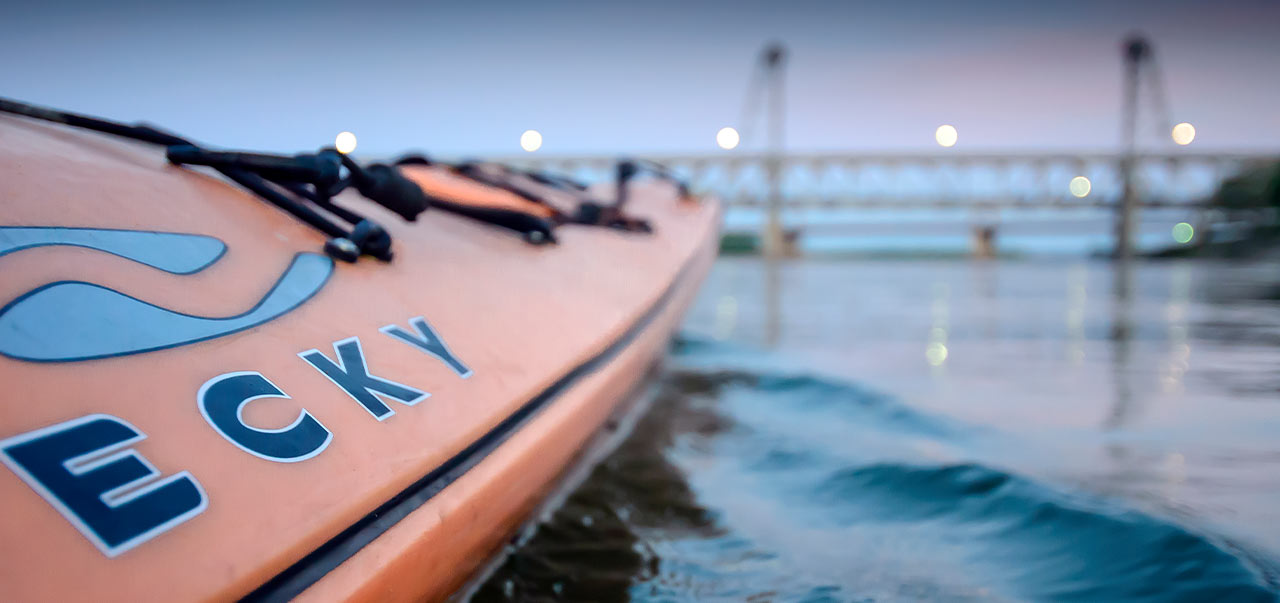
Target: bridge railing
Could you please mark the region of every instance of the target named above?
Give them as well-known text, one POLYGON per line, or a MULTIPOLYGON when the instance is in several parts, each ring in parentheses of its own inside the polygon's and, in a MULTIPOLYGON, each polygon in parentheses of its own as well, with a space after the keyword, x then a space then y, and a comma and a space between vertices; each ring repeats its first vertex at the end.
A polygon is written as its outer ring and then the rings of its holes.
MULTIPOLYGON (((1065 209, 1115 207, 1121 196, 1120 157, 1114 152, 1063 152, 807 153, 788 154, 780 158, 781 204, 784 208, 874 208, 878 209, 987 208, 1065 209), (1092 189, 1083 197, 1074 196, 1068 186, 1076 176, 1088 178, 1092 189)), ((1175 152, 1141 154, 1134 165, 1143 207, 1192 207, 1202 204, 1225 179, 1249 167, 1280 159, 1280 154, 1175 152)), ((655 155, 642 157, 665 164, 687 179, 695 190, 713 193, 725 200, 731 208, 765 208, 768 203, 768 155, 730 152, 712 155, 655 155)), ((563 156, 528 154, 494 159, 530 168, 554 171, 589 180, 610 179, 617 157, 604 156, 563 156)))

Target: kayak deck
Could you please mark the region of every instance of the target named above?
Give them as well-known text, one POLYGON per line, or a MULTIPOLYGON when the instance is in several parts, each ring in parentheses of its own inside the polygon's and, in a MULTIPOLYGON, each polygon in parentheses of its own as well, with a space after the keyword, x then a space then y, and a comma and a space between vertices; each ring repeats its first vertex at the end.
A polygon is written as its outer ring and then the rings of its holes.
POLYGON ((12 600, 94 598, 113 600, 283 598, 299 593, 318 599, 445 597, 500 544, 659 353, 713 258, 720 208, 713 202, 683 202, 663 183, 636 186, 628 210, 654 224, 653 235, 570 225, 557 230, 558 245, 533 246, 497 228, 433 210, 410 224, 352 194, 339 200, 382 223, 394 238, 395 261, 335 264, 320 255, 304 273, 295 262, 316 256, 325 239, 284 213, 206 173, 169 166, 161 153, 132 143, 21 119, 0 116, 0 188, 7 206, 1 227, 65 227, 198 235, 221 241, 226 250, 199 271, 182 274, 81 244, 29 246, 1 255, 0 294, 9 305, 44 286, 47 302, 20 315, 58 318, 59 304, 85 303, 79 289, 51 298, 49 284, 90 283, 111 301, 90 306, 67 324, 116 326, 102 329, 68 328, 54 347, 47 331, 1 330, 0 380, 11 385, 0 411, 0 448, 30 434, 95 415, 115 416, 145 436, 127 445, 165 477, 187 474, 205 497, 198 511, 126 547, 100 546, 21 471, 0 471, 0 495, 11 511, 0 522, 0 540, 16 554, 0 570, 0 580, 12 600), (142 335, 151 316, 120 296, 169 312, 165 318, 197 335, 195 316, 212 336, 153 346, 176 329, 142 335), (118 354, 57 358, 60 349, 123 350, 118 354), (44 358, 22 357, 23 350, 37 350, 44 358), (258 310, 262 322, 244 321, 258 310))

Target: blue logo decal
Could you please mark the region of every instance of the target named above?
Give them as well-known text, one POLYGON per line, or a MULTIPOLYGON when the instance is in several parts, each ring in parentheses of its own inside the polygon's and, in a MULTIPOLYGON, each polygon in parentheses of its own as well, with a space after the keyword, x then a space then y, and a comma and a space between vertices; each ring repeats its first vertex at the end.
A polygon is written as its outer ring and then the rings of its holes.
POLYGON ((49 227, 0 227, 0 256, 29 248, 48 246, 78 246, 113 254, 168 272, 179 274, 192 274, 200 271, 216 262, 225 253, 226 247, 222 241, 209 236, 186 234, 104 229, 49 227))
MULTIPOLYGON (((312 253, 299 253, 272 289, 250 310, 231 317, 209 317, 190 315, 160 307, 100 285, 79 281, 52 282, 27 292, 0 309, 0 354, 18 359, 41 362, 69 362, 140 353, 179 346, 224 336, 268 322, 298 307, 322 288, 334 269, 329 257, 312 253)), ((174 233, 64 228, 0 227, 0 255, 36 246, 65 245, 87 247, 118 255, 165 271, 181 274, 197 273, 217 261, 225 251, 225 244, 211 237, 174 233)))

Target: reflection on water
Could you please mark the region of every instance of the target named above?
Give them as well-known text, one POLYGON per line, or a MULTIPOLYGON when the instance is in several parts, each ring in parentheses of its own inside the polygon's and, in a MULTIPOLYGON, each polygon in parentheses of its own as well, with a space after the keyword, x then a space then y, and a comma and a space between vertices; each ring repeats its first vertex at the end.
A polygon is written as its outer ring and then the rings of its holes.
POLYGON ((477 593, 477 600, 1097 600, 1276 600, 1280 535, 1280 302, 1267 297, 1280 273, 1272 266, 1183 262, 1138 264, 1128 276, 1130 296, 1115 297, 1116 276, 1106 262, 784 261, 773 271, 755 259, 720 261, 685 327, 689 340, 672 354, 658 400, 634 433, 477 593), (779 284, 772 301, 760 287, 771 278, 779 284))

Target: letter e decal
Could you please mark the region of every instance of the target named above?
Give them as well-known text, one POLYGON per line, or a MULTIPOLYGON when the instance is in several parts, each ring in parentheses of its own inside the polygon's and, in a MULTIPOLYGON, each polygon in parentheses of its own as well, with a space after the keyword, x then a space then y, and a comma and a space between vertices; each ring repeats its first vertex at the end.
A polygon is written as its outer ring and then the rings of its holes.
POLYGON ((189 472, 184 471, 165 477, 148 461, 129 446, 145 439, 146 435, 124 420, 107 414, 93 414, 8 438, 0 442, 0 459, 55 508, 108 557, 114 557, 173 528, 207 509, 208 500, 202 488, 189 472))

